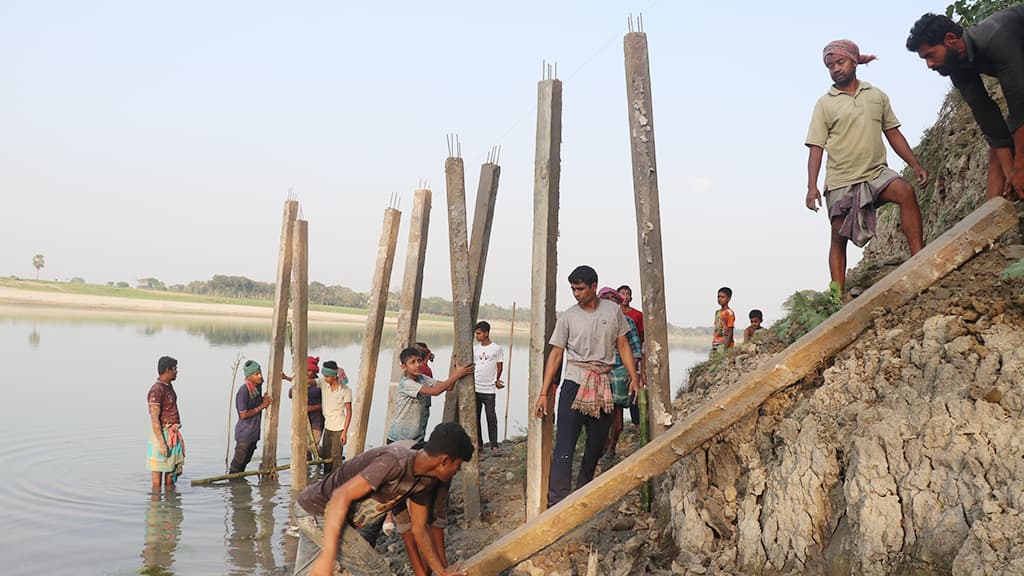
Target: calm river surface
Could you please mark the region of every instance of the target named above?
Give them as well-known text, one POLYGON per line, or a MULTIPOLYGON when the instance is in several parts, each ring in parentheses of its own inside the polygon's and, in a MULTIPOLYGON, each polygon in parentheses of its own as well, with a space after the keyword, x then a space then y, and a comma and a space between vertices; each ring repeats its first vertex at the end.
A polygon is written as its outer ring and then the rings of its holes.
MULTIPOLYGON (((23 307, 0 313, 0 357, 4 362, 6 395, 0 403, 0 505, 5 535, 0 541, 0 574, 286 574, 294 556, 297 539, 289 529, 290 473, 281 472, 280 484, 254 481, 191 488, 188 481, 224 473, 234 387, 240 384, 241 376, 232 384, 232 366, 239 354, 267 365, 270 343, 270 323, 234 323, 166 318, 68 318, 68 312, 23 307), (185 470, 175 492, 152 495, 145 446, 150 429, 145 395, 156 376, 156 360, 164 354, 179 360, 178 394, 187 454, 185 470)), ((310 353, 344 366, 354 387, 359 368, 362 327, 312 327, 309 335, 310 353)), ((504 426, 505 403, 510 400, 509 435, 523 434, 527 420, 526 380, 528 353, 526 336, 517 336, 512 356, 511 396, 498 396, 499 434, 504 426)), ((374 446, 382 443, 384 413, 391 363, 393 333, 385 329, 367 443, 374 446)), ((443 377, 452 346, 450 331, 420 330, 419 339, 429 342, 437 357, 435 373, 443 377)), ((688 368, 706 357, 705 350, 671 349, 672 387, 680 385, 688 368)), ((290 406, 286 398, 281 413, 278 457, 289 457, 290 406)), ((443 402, 435 402, 430 425, 438 423, 443 402)), ((508 333, 491 335, 508 353, 508 333)), ((257 467, 262 443, 249 468, 257 467)))

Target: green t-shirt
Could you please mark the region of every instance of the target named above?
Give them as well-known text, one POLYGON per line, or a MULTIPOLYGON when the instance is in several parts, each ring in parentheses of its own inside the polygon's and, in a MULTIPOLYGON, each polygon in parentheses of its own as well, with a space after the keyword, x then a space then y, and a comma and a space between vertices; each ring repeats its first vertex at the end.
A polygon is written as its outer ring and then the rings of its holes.
POLYGON ((900 123, 894 114, 887 95, 881 90, 865 82, 861 81, 855 94, 848 94, 833 87, 816 102, 806 139, 806 145, 823 147, 827 153, 826 176, 826 189, 830 190, 874 179, 887 166, 885 145, 882 139, 883 131, 899 127, 900 123))

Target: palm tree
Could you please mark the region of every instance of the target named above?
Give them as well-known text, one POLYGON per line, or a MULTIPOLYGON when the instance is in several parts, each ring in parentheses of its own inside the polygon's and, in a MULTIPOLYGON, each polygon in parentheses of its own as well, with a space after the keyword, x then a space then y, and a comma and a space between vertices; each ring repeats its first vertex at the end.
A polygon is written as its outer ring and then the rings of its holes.
POLYGON ((44 255, 40 254, 36 254, 32 260, 32 264, 36 270, 36 278, 38 281, 39 275, 39 270, 45 266, 44 255))

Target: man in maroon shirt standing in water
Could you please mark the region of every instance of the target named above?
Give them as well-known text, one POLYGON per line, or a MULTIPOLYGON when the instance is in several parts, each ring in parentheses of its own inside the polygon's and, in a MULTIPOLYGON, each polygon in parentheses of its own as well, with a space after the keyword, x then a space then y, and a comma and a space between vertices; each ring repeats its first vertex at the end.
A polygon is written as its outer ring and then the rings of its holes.
POLYGON ((180 433, 180 416, 177 404, 177 396, 172 384, 177 376, 177 360, 168 356, 162 356, 158 361, 158 378, 148 392, 147 399, 151 422, 151 432, 148 444, 148 466, 152 473, 152 488, 159 490, 162 478, 167 487, 172 487, 182 471, 184 462, 184 443, 180 433))

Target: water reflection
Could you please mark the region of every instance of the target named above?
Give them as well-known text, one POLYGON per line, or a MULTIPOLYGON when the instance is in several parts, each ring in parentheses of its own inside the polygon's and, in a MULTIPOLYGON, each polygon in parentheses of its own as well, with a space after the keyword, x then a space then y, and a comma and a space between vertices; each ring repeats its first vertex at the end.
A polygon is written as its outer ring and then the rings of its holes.
POLYGON ((280 486, 269 483, 261 483, 255 487, 257 501, 254 501, 254 487, 245 480, 235 480, 228 484, 227 531, 225 539, 228 545, 228 556, 231 574, 247 574, 272 572, 278 566, 274 554, 273 541, 275 521, 274 510, 278 504, 273 500, 280 486))
POLYGON ((180 494, 174 490, 163 493, 159 490, 153 490, 145 517, 145 532, 144 547, 141 554, 143 566, 138 573, 151 576, 168 576, 173 574, 174 553, 180 539, 183 514, 180 494))
POLYGON ((39 348, 41 338, 36 326, 36 322, 33 322, 32 330, 28 337, 28 340, 31 347, 35 348, 39 348))

